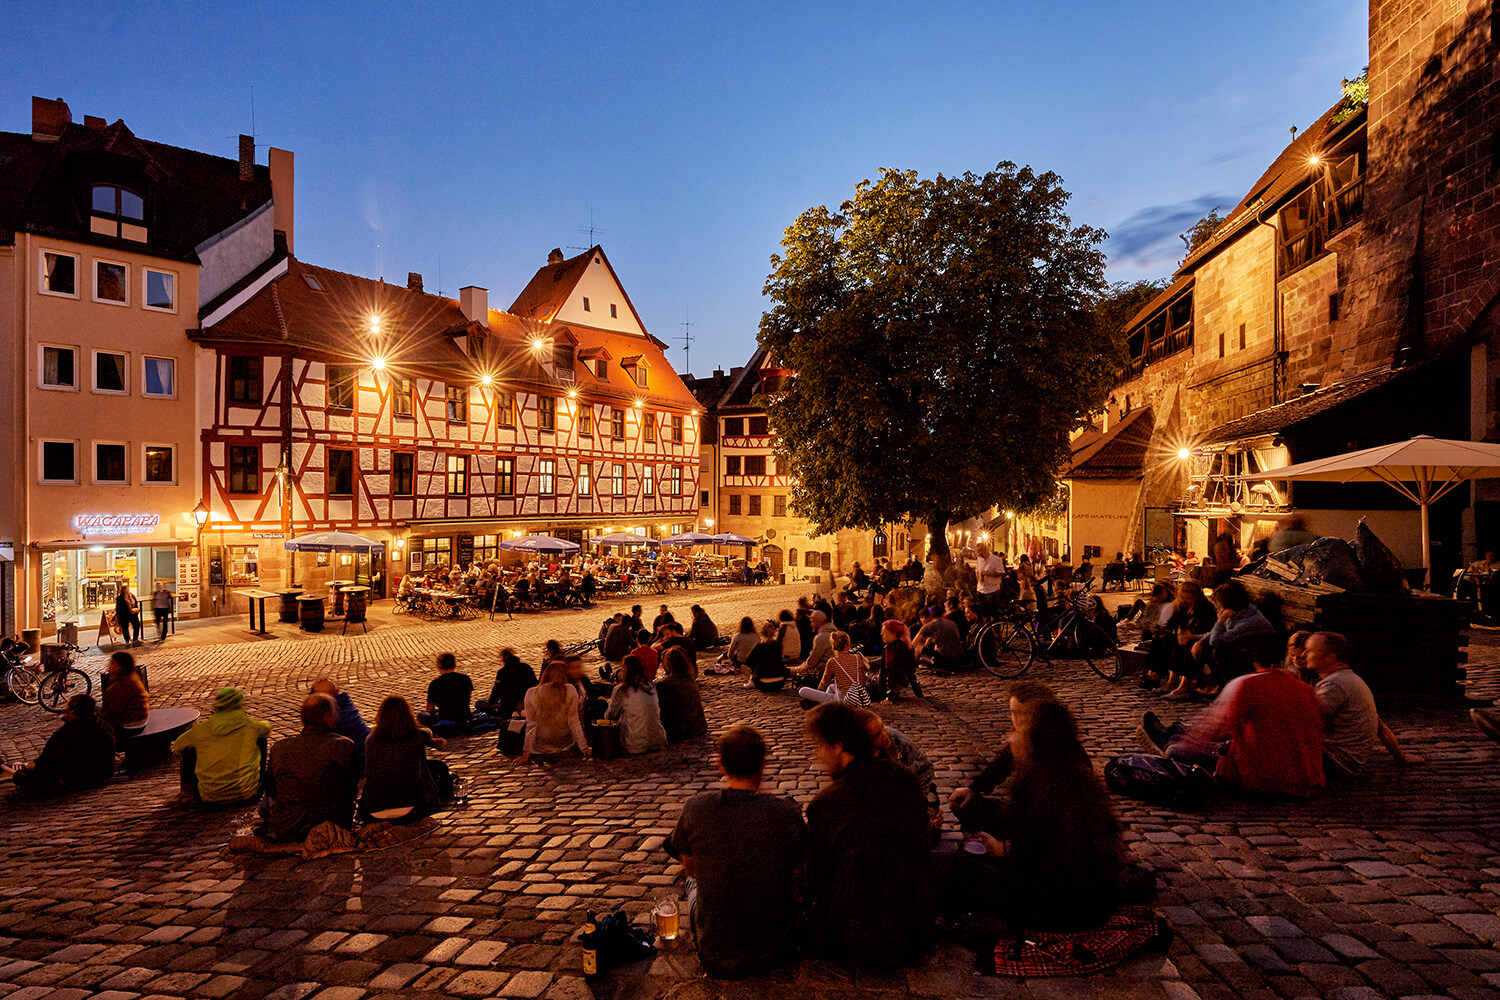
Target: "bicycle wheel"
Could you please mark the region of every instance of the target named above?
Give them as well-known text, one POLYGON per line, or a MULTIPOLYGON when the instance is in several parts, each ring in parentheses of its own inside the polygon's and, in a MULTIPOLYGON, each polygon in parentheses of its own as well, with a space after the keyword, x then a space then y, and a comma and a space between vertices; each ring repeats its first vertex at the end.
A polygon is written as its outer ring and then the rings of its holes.
POLYGON ((1091 669, 1102 678, 1112 681, 1119 679, 1124 674, 1116 643, 1103 628, 1091 620, 1079 619, 1074 628, 1072 638, 1076 649, 1091 669))
POLYGON ((5 679, 6 685, 12 695, 25 704, 36 704, 38 700, 38 677, 35 672, 25 666, 14 666, 7 673, 5 679))
POLYGON ((61 670, 50 672, 42 677, 38 687, 38 700, 42 707, 50 712, 59 713, 65 709, 70 698, 76 695, 86 695, 91 693, 92 681, 86 673, 76 668, 66 668, 61 670))
POLYGON ((1003 678, 1013 678, 1025 673, 1031 664, 1034 652, 1034 642, 1029 631, 1013 622, 1001 620, 986 626, 975 641, 975 649, 982 666, 993 675, 1003 678))

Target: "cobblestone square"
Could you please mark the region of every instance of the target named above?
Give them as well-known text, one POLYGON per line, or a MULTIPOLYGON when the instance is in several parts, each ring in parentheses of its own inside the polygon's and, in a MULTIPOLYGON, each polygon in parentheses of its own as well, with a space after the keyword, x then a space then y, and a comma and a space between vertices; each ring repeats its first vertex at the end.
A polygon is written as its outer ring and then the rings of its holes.
MULTIPOLYGON (((620 906, 643 915, 658 892, 681 893, 680 870, 660 849, 685 798, 715 783, 711 736, 733 723, 752 723, 772 741, 767 785, 806 803, 825 780, 810 758, 796 697, 744 690, 736 677, 703 677, 710 735, 643 758, 519 767, 498 753, 494 734, 457 738, 445 756, 472 791, 426 838, 387 851, 322 859, 230 854, 226 842, 250 813, 193 811, 172 804, 177 772, 167 764, 123 775, 102 791, 38 804, 5 797, 0 822, 0 998, 206 997, 233 1000, 360 1000, 373 997, 690 998, 800 995, 1195 998, 1500 996, 1500 782, 1494 765, 1500 753, 1456 707, 1387 702, 1381 709, 1404 743, 1427 763, 1402 769, 1380 758, 1362 783, 1334 785, 1319 799, 1302 803, 1221 800, 1190 814, 1118 800, 1133 856, 1160 873, 1159 907, 1177 934, 1168 955, 1143 958, 1089 980, 1006 980, 974 976, 972 954, 945 943, 917 969, 852 977, 836 966, 811 961, 747 983, 720 983, 703 978, 688 941, 663 948, 654 959, 585 983, 576 938, 586 910, 620 906)), ((277 625, 278 638, 252 641, 235 620, 185 630, 160 647, 142 647, 155 705, 206 708, 214 690, 231 681, 248 691, 247 711, 271 721, 277 736, 295 732, 296 708, 309 681, 326 673, 350 691, 368 720, 388 692, 421 700, 436 652, 452 649, 479 689, 488 689, 500 647, 511 646, 536 664, 543 641, 591 638, 618 602, 587 609, 444 625, 374 614, 369 634, 304 636, 277 625)), ((966 780, 1009 731, 1004 684, 985 673, 926 679, 927 701, 905 700, 884 713, 934 759, 943 796, 966 780)), ((1159 705, 1127 681, 1110 685, 1074 662, 1033 667, 1077 710, 1096 760, 1130 749, 1139 712, 1159 705)), ((768 587, 698 590, 666 596, 675 613, 701 602, 723 631, 794 604, 798 590, 768 587)), ((34 755, 55 722, 38 708, 0 705, 0 753, 10 759, 34 755)), ((1495 649, 1482 634, 1471 648, 1471 695, 1496 693, 1495 649)))

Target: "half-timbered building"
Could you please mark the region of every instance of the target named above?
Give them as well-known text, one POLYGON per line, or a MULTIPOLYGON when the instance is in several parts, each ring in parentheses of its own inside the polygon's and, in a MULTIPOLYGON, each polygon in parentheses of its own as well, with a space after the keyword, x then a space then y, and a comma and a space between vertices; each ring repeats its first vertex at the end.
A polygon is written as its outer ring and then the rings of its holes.
POLYGON ((206 315, 196 338, 202 384, 216 387, 200 416, 202 488, 209 511, 209 586, 227 589, 254 583, 264 587, 334 578, 368 580, 379 588, 404 574, 497 557, 499 541, 519 534, 544 533, 579 541, 619 528, 664 535, 691 526, 698 506, 697 404, 665 358, 665 345, 648 333, 603 251, 598 246, 570 259, 553 253, 507 312, 489 308, 487 289, 466 286, 457 300, 424 292, 419 274, 401 286, 314 266, 290 256, 206 315), (346 530, 388 543, 385 558, 334 556, 332 566, 304 556, 292 570, 280 539, 315 530, 346 530))

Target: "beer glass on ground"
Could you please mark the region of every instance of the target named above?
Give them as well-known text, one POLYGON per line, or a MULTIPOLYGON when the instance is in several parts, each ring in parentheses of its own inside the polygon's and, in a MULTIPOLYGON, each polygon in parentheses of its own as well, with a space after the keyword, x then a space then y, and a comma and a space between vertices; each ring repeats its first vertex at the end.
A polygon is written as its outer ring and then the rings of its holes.
POLYGON ((677 937, 679 928, 679 904, 675 897, 668 896, 658 899, 653 910, 655 930, 658 936, 667 941, 672 941, 677 937))

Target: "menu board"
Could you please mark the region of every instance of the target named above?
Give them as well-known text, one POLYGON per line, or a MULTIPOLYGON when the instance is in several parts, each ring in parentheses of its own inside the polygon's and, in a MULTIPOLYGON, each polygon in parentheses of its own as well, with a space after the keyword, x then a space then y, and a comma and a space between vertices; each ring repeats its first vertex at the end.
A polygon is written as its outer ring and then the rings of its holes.
POLYGON ((470 534, 458 534, 457 539, 457 566, 466 570, 473 561, 474 553, 474 536, 470 534))
POLYGON ((179 617, 199 613, 201 597, 200 567, 198 557, 194 554, 177 560, 177 612, 179 617))

